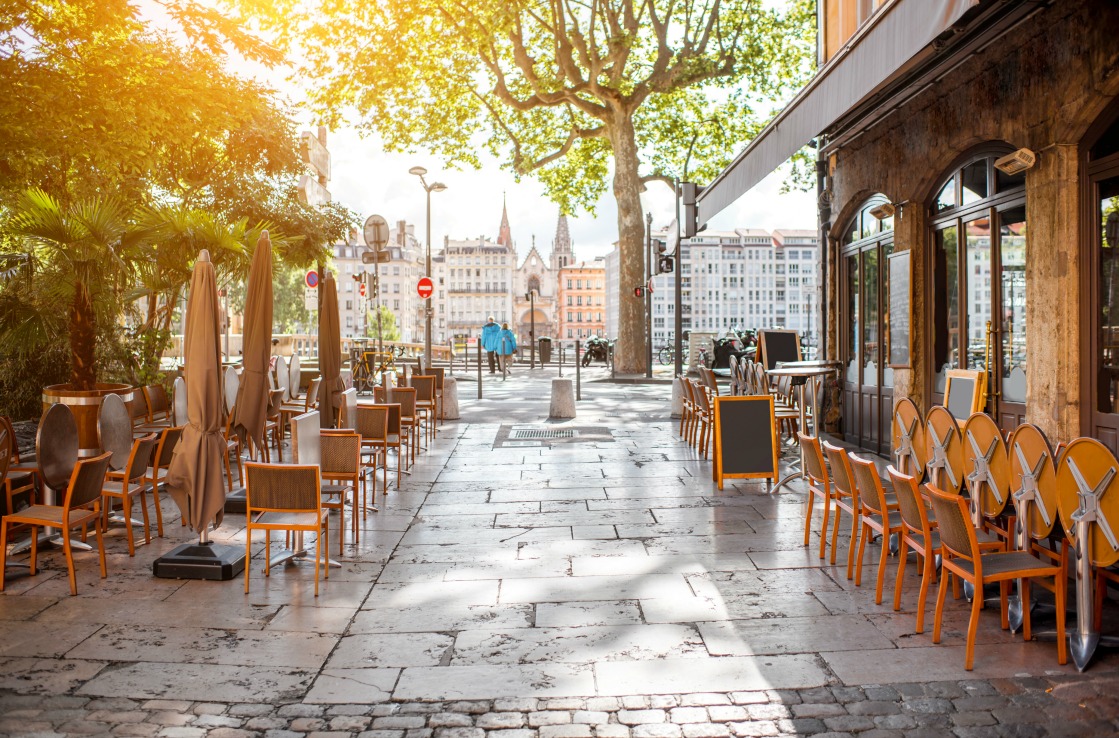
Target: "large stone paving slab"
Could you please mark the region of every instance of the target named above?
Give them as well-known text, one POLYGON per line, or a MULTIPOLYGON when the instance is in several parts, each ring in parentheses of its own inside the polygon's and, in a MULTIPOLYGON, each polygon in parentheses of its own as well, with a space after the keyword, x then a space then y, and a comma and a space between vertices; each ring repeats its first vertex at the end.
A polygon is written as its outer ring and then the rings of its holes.
POLYGON ((410 668, 403 671, 393 693, 394 699, 411 700, 466 700, 508 698, 558 697, 595 694, 595 679, 592 666, 588 664, 535 664, 531 665, 488 665, 410 668))
POLYGON ((216 702, 277 702, 302 698, 310 685, 316 672, 283 668, 210 664, 179 664, 146 662, 125 665, 119 668, 107 669, 76 691, 80 694, 137 699, 159 699, 216 702))
POLYGON ((593 663, 622 660, 648 660, 708 656, 697 630, 689 625, 641 625, 595 626, 548 628, 538 626, 533 629, 504 629, 500 631, 467 631, 459 634, 454 647, 453 665, 482 664, 574 663, 593 663))

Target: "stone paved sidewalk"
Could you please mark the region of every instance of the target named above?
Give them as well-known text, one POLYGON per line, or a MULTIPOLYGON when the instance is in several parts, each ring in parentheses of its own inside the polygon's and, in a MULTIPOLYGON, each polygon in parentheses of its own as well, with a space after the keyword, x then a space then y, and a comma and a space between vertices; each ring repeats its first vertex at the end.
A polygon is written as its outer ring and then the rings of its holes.
MULTIPOLYGON (((885 605, 873 603, 878 545, 868 546, 861 587, 846 578, 848 518, 843 518, 836 565, 818 558, 819 514, 804 548, 805 491, 798 484, 769 495, 759 483, 739 483, 717 491, 706 462, 677 437, 669 411, 669 386, 605 384, 603 369, 586 372, 578 419, 547 421, 549 375, 522 369, 507 381, 486 377, 485 400, 475 400, 475 385, 460 383, 463 420, 447 424, 401 485, 376 498, 380 510, 361 519, 358 540, 347 531, 340 563, 313 598, 309 567, 291 564, 262 577, 263 541, 254 542, 249 596, 240 582, 190 582, 152 578, 151 560, 190 537, 169 501, 164 501, 166 535, 128 557, 120 528, 108 536, 109 577, 97 579, 95 554, 77 555, 80 596, 69 597, 61 556, 47 553, 37 577, 10 569, 0 607, 0 735, 366 735, 381 738, 473 738, 487 732, 507 738, 707 738, 760 735, 968 736, 1116 735, 1119 658, 1103 650, 1085 675, 1057 664, 1054 645, 1002 632, 994 607, 981 619, 974 673, 962 669, 967 604, 948 600, 942 645, 913 632, 918 576, 907 574, 900 613, 890 607, 896 561, 887 560, 885 605)), ((214 538, 244 547, 243 518, 229 514, 214 538)), ((1039 609, 1035 630, 1046 630, 1046 615, 1039 609)))

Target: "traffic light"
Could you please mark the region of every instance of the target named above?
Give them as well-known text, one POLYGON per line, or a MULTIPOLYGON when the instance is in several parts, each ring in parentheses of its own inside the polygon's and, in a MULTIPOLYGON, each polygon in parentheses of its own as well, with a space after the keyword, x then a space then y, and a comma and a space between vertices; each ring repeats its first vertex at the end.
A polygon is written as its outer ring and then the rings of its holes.
POLYGON ((674 271, 674 256, 660 256, 658 262, 658 274, 671 273, 674 271))
POLYGON ((370 275, 369 280, 371 285, 370 296, 372 299, 376 299, 379 295, 379 275, 370 275))
POLYGON ((635 297, 639 298, 643 298, 645 294, 645 286, 638 286, 634 288, 633 293, 635 297))
POLYGON ((681 231, 681 238, 690 238, 706 228, 706 223, 701 229, 698 219, 697 197, 705 190, 694 183, 686 182, 679 182, 679 199, 682 206, 681 231))

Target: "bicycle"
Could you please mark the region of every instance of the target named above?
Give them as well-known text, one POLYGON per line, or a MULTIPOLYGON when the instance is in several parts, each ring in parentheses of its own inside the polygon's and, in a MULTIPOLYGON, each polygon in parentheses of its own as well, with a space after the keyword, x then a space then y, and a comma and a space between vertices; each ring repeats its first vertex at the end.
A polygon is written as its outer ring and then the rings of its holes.
POLYGON ((675 364, 675 348, 674 344, 667 344, 660 348, 658 354, 658 360, 660 364, 666 366, 675 364))
POLYGON ((384 351, 371 350, 360 344, 351 348, 351 370, 353 386, 360 393, 372 393, 374 387, 379 384, 379 379, 385 371, 396 372, 395 359, 404 355, 403 347, 388 346, 384 351))

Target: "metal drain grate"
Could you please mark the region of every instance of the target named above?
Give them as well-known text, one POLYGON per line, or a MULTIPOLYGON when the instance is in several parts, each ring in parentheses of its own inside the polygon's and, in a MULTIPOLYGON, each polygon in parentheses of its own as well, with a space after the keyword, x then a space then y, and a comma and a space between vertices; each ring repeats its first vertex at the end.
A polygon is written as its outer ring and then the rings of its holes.
POLYGON ((514 440, 541 439, 551 439, 574 438, 574 431, 571 429, 515 429, 510 433, 510 438, 514 440))

